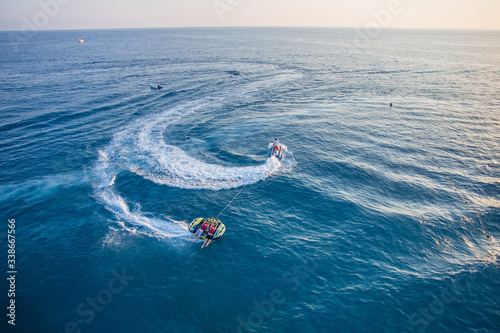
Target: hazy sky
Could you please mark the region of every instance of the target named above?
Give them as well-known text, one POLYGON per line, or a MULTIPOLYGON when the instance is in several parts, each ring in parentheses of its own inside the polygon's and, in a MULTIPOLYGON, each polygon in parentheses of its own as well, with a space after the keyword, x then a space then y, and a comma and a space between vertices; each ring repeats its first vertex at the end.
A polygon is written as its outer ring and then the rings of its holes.
POLYGON ((334 27, 363 27, 374 25, 391 28, 483 29, 500 29, 500 0, 139 0, 0 0, 0 30, 47 29, 81 29, 114 28, 225 26, 311 26, 334 27))

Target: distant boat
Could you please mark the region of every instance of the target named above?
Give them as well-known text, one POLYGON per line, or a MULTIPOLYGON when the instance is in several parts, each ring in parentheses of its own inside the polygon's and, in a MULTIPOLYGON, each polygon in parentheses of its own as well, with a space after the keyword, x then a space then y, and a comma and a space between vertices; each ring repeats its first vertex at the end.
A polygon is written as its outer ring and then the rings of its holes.
POLYGON ((78 43, 84 43, 84 40, 82 39, 78 39, 78 43))
POLYGON ((160 84, 155 84, 151 83, 150 86, 150 88, 155 90, 159 90, 163 89, 163 86, 159 85, 160 84))

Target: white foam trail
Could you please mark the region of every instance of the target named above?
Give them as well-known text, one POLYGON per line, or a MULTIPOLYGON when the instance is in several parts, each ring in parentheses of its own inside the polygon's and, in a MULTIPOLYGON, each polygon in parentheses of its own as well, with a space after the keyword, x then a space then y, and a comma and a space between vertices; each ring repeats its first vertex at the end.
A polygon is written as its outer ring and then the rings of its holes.
MULTIPOLYGON (((187 226, 168 218, 162 218, 143 212, 138 208, 131 210, 129 204, 120 195, 115 186, 119 170, 128 170, 157 184, 188 189, 207 189, 216 190, 234 188, 258 182, 265 179, 278 170, 292 168, 295 162, 292 153, 288 153, 288 163, 283 162, 270 156, 263 165, 243 167, 230 167, 207 163, 191 156, 178 147, 166 143, 164 137, 165 129, 187 116, 197 112, 204 112, 220 108, 227 99, 223 97, 210 97, 197 100, 173 107, 161 113, 143 118, 130 124, 116 133, 108 146, 99 151, 99 157, 93 169, 94 173, 93 185, 97 199, 116 217, 120 226, 131 232, 171 238, 182 237, 187 239, 187 226)), ((269 82, 250 83, 246 89, 230 96, 240 98, 269 87, 269 82)), ((295 79, 297 75, 277 75, 274 84, 295 79)))
POLYGON ((188 234, 187 229, 176 223, 167 223, 170 221, 155 217, 149 217, 138 208, 132 211, 129 207, 128 203, 120 196, 114 185, 114 181, 116 178, 116 172, 115 168, 107 156, 105 152, 99 151, 99 159, 95 169, 94 189, 98 200, 102 202, 105 207, 114 214, 117 219, 118 224, 131 233, 154 234, 155 236, 172 238, 179 237, 184 237, 188 234), (125 222, 134 226, 130 228, 125 222), (113 179, 112 183, 109 179, 113 179))
POLYGON ((29 201, 45 197, 51 194, 61 188, 67 188, 81 185, 86 183, 85 175, 83 171, 76 171, 78 172, 60 173, 62 174, 49 175, 38 178, 29 179, 22 182, 11 183, 11 184, 0 185, 0 202, 17 199, 21 199, 29 201))
MULTIPOLYGON (((296 164, 296 160, 294 159, 293 152, 289 151, 287 146, 282 143, 281 142, 282 156, 281 160, 279 160, 281 169, 280 170, 284 172, 288 172, 291 171, 296 164)), ((268 144, 268 148, 270 155, 273 146, 272 142, 268 144)), ((271 158, 274 159, 278 161, 278 159, 274 157, 271 158)))

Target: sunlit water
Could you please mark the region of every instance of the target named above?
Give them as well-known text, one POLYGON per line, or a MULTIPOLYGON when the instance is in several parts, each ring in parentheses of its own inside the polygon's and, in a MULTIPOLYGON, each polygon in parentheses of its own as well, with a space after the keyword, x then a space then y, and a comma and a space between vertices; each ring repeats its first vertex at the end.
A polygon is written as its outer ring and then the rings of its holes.
MULTIPOLYGON (((1 173, 0 202, 3 219, 16 219, 17 255, 16 332, 64 332, 68 327, 91 332, 496 332, 500 330, 499 218, 500 140, 500 36, 497 32, 385 31, 361 45, 354 45, 355 29, 259 29, 181 29, 110 31, 42 32, 31 35, 22 43, 12 44, 8 33, 0 33, 0 161, 1 173), (188 240, 187 224, 198 216, 216 216, 234 199, 220 217, 227 227, 225 235, 206 249, 188 240), (267 146, 276 136, 287 147, 282 160, 271 157, 267 146), (163 85, 163 90, 150 90, 150 83, 163 85)), ((2 331, 14 331, 5 318, 1 322, 2 331)), ((3 278, 2 294, 9 289, 3 278)), ((6 268, 7 246, 2 257, 6 268)))

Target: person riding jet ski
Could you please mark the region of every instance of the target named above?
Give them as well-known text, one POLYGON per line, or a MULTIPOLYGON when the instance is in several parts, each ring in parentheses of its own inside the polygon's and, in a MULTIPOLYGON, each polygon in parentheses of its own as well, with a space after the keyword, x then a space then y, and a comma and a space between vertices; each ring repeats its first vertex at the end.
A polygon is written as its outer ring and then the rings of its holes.
POLYGON ((272 155, 276 157, 281 157, 281 143, 275 138, 273 143, 272 150, 272 155))

